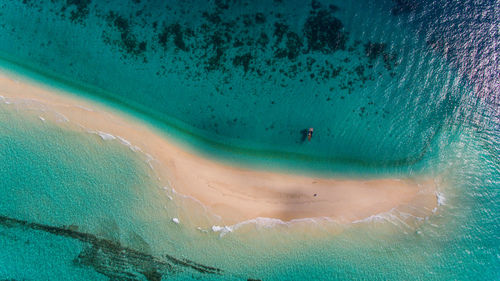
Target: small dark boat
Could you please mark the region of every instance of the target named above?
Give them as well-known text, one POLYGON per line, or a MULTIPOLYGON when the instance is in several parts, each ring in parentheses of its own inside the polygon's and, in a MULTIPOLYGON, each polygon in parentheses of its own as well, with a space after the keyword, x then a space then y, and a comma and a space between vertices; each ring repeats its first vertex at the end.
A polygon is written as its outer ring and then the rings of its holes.
POLYGON ((308 141, 310 141, 312 137, 313 133, 313 128, 309 128, 307 135, 308 141))

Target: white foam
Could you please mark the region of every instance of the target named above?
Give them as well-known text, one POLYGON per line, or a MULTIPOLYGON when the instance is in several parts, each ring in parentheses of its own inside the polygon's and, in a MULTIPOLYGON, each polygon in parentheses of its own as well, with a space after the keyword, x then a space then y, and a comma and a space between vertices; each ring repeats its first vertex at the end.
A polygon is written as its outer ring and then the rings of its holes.
POLYGON ((8 105, 9 104, 11 104, 11 102, 6 99, 8 98, 4 98, 6 97, 0 95, 0 100, 4 103, 8 105))
MULTIPOLYGON (((321 217, 297 219, 286 221, 274 218, 259 217, 257 218, 240 222, 233 225, 213 225, 211 228, 212 232, 218 232, 220 237, 222 237, 237 230, 245 225, 253 224, 257 227, 271 228, 281 226, 289 227, 297 223, 304 222, 311 223, 330 222, 334 223, 338 221, 328 217, 321 217)), ((394 225, 398 226, 402 225, 411 228, 405 220, 409 218, 414 218, 418 221, 422 221, 428 218, 416 216, 410 213, 400 211, 394 208, 389 211, 377 214, 361 219, 353 221, 352 224, 378 222, 388 222, 394 225)), ((188 197, 197 201, 196 199, 178 193, 172 188, 173 193, 178 194, 184 197, 188 197)), ((199 228, 197 230, 204 231, 203 229, 199 228)))
POLYGON ((436 192, 436 194, 438 206, 442 206, 445 205, 446 199, 443 194, 444 193, 436 192))
POLYGON ((178 218, 173 218, 172 221, 177 224, 181 223, 180 222, 178 218))
MULTIPOLYGON (((286 222, 279 219, 271 218, 259 217, 254 219, 248 220, 232 225, 226 226, 214 225, 210 228, 214 232, 218 232, 220 237, 222 237, 229 233, 236 231, 241 227, 248 224, 253 224, 258 227, 270 228, 278 226, 284 226, 288 227, 301 222, 317 223, 323 221, 332 222, 336 222, 336 221, 328 217, 305 218, 301 219, 296 219, 286 222)), ((363 219, 356 220, 352 222, 354 224, 376 222, 388 222, 397 225, 403 225, 409 228, 411 227, 403 220, 412 217, 419 221, 425 220, 424 218, 413 215, 409 213, 397 211, 396 207, 386 212, 372 215, 363 219)))
POLYGON ((329 218, 325 217, 312 218, 294 219, 286 222, 282 220, 274 218, 258 217, 257 218, 244 221, 238 223, 233 225, 228 226, 224 226, 214 225, 211 228, 213 232, 220 232, 220 238, 227 234, 231 232, 235 231, 244 225, 253 224, 258 227, 270 228, 278 226, 290 226, 297 223, 304 222, 311 222, 316 223, 320 220, 329 221, 333 221, 329 218))
POLYGON ((45 122, 45 118, 41 117, 43 116, 38 116, 39 119, 43 122, 45 122))
POLYGON ((410 213, 399 211, 398 210, 398 214, 404 219, 407 219, 412 218, 418 220, 416 221, 421 221, 425 218, 417 216, 416 216, 410 213))
POLYGON ((107 140, 113 140, 117 138, 114 135, 100 131, 95 132, 104 140, 106 141, 107 140))
POLYGON ((356 220, 352 222, 353 224, 362 223, 378 222, 385 221, 390 222, 394 224, 394 220, 405 223, 399 218, 399 217, 395 215, 396 212, 401 216, 404 218, 408 218, 409 216, 413 217, 417 217, 411 214, 399 211, 395 208, 392 208, 392 209, 386 212, 381 213, 373 215, 370 216, 363 219, 356 220))
POLYGON ((128 147, 134 152, 142 152, 142 151, 138 146, 134 145, 132 145, 132 143, 126 139, 122 137, 118 136, 115 137, 124 145, 128 147))
POLYGON ((386 220, 386 216, 385 218, 384 214, 375 214, 377 215, 372 215, 366 218, 358 220, 353 221, 352 223, 355 224, 359 223, 376 222, 386 220))
MULTIPOLYGON (((167 194, 166 193, 167 198, 172 201, 173 199, 173 197, 171 195, 167 194)), ((169 191, 169 187, 167 186, 163 186, 162 189, 166 191, 169 191)))
POLYGON ((203 233, 208 233, 208 231, 204 229, 203 229, 200 227, 196 227, 196 229, 203 233))
POLYGON ((152 170, 155 170, 153 164, 153 162, 158 162, 153 156, 148 153, 144 153, 144 154, 146 157, 146 162, 152 170))
MULTIPOLYGON (((104 140, 113 140, 117 139, 120 143, 128 147, 134 152, 142 152, 142 150, 137 146, 132 144, 131 142, 124 138, 119 136, 112 135, 112 134, 101 131, 97 131, 89 130, 85 127, 80 125, 81 128, 87 129, 87 132, 98 135, 104 140)), ((147 159, 147 161, 150 161, 154 159, 149 155, 150 154, 145 154, 147 159)))
POLYGON ((123 144, 127 146, 132 146, 132 144, 127 140, 119 136, 116 136, 117 139, 123 144))
POLYGON ((212 231, 215 232, 220 232, 220 237, 222 237, 228 233, 232 232, 233 231, 233 227, 229 226, 221 226, 213 225, 212 227, 212 231))

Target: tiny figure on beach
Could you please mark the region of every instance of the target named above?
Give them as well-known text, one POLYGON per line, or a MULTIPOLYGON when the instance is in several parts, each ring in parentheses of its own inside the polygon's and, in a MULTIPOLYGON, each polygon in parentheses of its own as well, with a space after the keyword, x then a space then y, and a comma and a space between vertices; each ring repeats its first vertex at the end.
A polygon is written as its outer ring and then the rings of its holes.
POLYGON ((309 128, 307 135, 308 141, 310 141, 312 137, 313 133, 313 128, 309 128))

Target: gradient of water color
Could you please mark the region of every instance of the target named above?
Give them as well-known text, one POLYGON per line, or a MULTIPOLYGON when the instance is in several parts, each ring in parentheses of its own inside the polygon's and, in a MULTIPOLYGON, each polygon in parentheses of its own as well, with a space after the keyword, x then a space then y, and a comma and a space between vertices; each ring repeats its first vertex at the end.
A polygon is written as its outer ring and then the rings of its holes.
POLYGON ((435 215, 414 226, 403 223, 390 213, 357 224, 346 226, 313 224, 311 234, 282 224, 269 227, 270 222, 249 223, 226 235, 207 229, 198 230, 171 223, 182 211, 157 184, 142 155, 133 153, 117 141, 105 141, 98 136, 50 125, 25 112, 25 105, 1 104, 0 137, 1 175, 8 175, 0 182, 1 201, 0 278, 27 279, 106 280, 113 277, 156 280, 155 269, 164 279, 243 280, 250 278, 268 280, 404 279, 409 280, 491 280, 499 278, 499 134, 497 38, 496 1, 358 1, 354 2, 298 1, 211 1, 132 1, 128 2, 2 1, 0 47, 5 67, 55 86, 64 88, 130 112, 209 155, 252 165, 334 174, 367 175, 433 175, 439 180, 440 205, 435 215), (313 143, 303 142, 302 129, 315 126, 313 143), (322 24, 328 24, 331 31, 323 31, 322 24))

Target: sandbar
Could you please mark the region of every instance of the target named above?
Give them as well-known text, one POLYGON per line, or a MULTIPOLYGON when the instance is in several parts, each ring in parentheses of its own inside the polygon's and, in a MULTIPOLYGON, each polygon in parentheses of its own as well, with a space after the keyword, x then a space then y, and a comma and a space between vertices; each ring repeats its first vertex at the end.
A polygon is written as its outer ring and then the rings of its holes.
POLYGON ((157 164, 159 179, 178 193, 194 198, 206 207, 207 211, 219 217, 219 224, 228 225, 261 217, 278 219, 285 221, 307 218, 328 218, 340 223, 350 223, 365 219, 371 216, 397 209, 403 209, 414 216, 423 217, 430 215, 437 205, 436 185, 432 179, 419 178, 415 179, 345 179, 325 178, 274 171, 268 171, 227 164, 204 156, 187 146, 167 137, 150 125, 134 117, 110 107, 39 83, 14 76, 9 73, 0 72, 0 95, 4 99, 20 99, 33 101, 56 111, 77 126, 112 136, 119 137, 154 158, 157 164))

